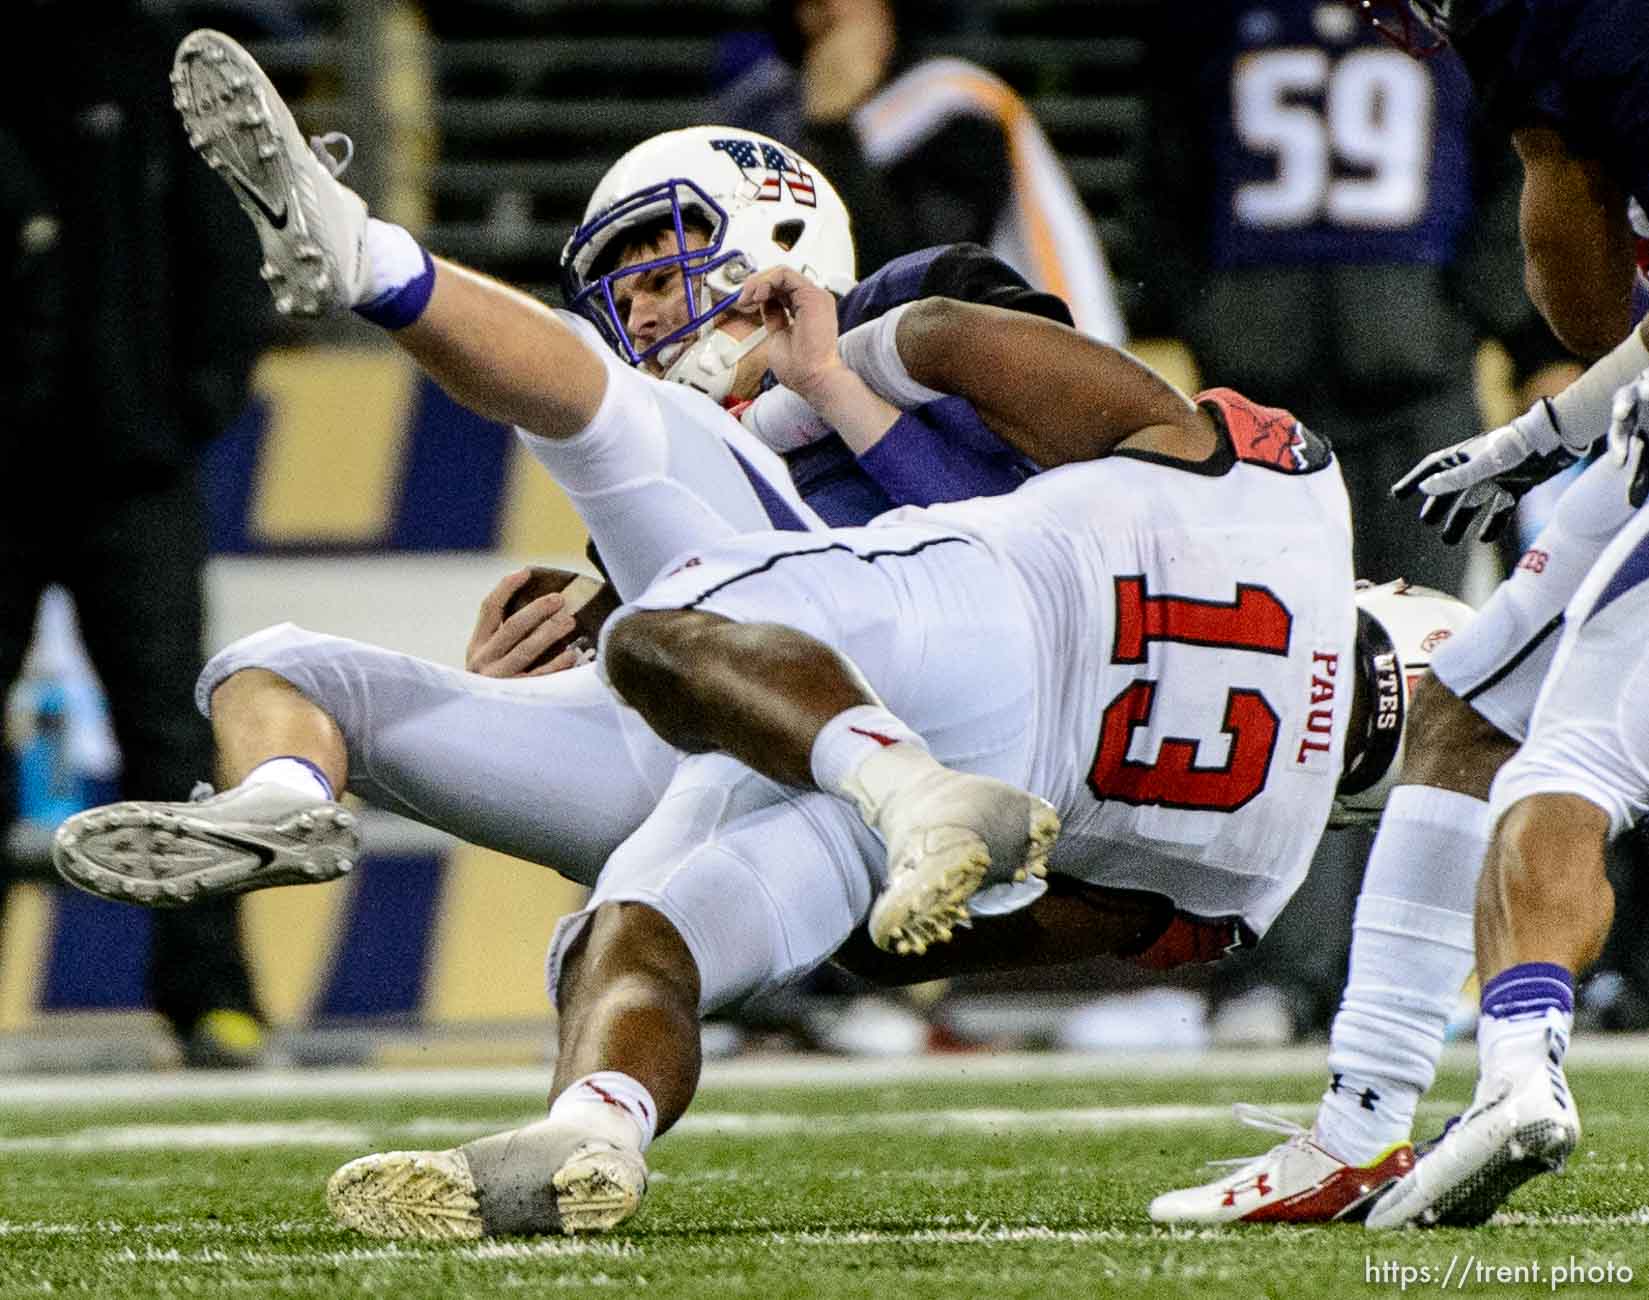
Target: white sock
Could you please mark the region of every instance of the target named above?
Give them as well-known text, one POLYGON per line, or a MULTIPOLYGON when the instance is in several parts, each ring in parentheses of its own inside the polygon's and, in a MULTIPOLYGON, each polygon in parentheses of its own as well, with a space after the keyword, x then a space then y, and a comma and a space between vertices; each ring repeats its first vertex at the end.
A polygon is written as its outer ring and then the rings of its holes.
POLYGON ((600 1071, 582 1077, 566 1088, 551 1105, 548 1118, 568 1122, 595 1135, 605 1137, 621 1146, 632 1146, 644 1153, 655 1136, 658 1116, 657 1106, 646 1087, 629 1075, 618 1071, 600 1071))
POLYGON ((247 785, 262 783, 273 784, 295 792, 333 801, 336 797, 329 781, 318 765, 301 756, 283 756, 266 760, 254 768, 240 784, 247 785))
POLYGON ((816 736, 810 759, 812 773, 819 789, 855 803, 867 824, 874 825, 880 809, 892 795, 912 781, 942 766, 929 754, 922 739, 892 713, 878 705, 860 705, 846 710, 832 718, 816 736))
POLYGON ((399 291, 424 274, 426 267, 426 252, 416 239, 403 227, 374 217, 368 219, 365 241, 368 263, 368 281, 362 302, 373 302, 399 291))
POLYGON ((434 287, 435 269, 429 254, 408 231, 398 225, 369 217, 365 235, 367 282, 360 300, 351 305, 360 316, 386 329, 399 329, 415 321, 427 305, 434 287))
POLYGON ((1396 787, 1391 793, 1365 874, 1354 924, 1348 982, 1332 1029, 1328 1061, 1331 1077, 1314 1126, 1321 1146, 1352 1165, 1365 1165, 1410 1136, 1416 1104, 1434 1080, 1447 1022, 1473 965, 1473 901, 1490 831, 1487 802, 1452 792, 1413 785, 1396 787))

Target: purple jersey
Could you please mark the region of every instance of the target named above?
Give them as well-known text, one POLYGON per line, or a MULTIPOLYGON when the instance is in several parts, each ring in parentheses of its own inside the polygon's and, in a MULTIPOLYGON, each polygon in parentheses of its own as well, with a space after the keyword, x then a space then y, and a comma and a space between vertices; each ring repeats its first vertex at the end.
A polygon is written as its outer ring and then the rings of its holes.
POLYGON ((1199 78, 1216 144, 1209 232, 1212 265, 1223 268, 1292 264, 1449 263, 1471 209, 1470 86, 1459 60, 1449 53, 1418 61, 1388 44, 1347 9, 1310 0, 1267 0, 1259 5, 1219 7, 1199 78))

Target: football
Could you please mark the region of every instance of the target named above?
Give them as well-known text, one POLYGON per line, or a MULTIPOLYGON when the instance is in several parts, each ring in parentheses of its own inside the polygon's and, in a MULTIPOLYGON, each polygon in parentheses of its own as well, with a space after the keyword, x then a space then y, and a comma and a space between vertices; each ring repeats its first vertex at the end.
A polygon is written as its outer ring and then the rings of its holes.
POLYGON ((508 618, 536 599, 548 594, 561 593, 565 598, 565 610, 574 616, 575 630, 551 644, 530 666, 535 668, 551 660, 570 647, 593 650, 601 627, 607 618, 622 602, 610 583, 582 573, 532 565, 529 577, 507 602, 503 614, 508 618))

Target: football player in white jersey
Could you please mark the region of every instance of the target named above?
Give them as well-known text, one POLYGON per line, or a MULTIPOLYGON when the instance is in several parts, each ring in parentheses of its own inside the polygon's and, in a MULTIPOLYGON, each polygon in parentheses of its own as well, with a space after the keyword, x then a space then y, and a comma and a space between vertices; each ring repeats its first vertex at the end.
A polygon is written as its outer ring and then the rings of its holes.
MULTIPOLYGON (((1043 346, 1023 358, 1050 426, 1096 422, 1114 432, 1111 457, 1043 473, 1008 497, 896 513, 870 527, 809 538, 766 533, 687 555, 604 630, 604 666, 617 691, 672 743, 689 752, 656 810, 606 864, 587 908, 563 920, 551 945, 550 978, 561 1016, 556 1099, 545 1121, 444 1152, 387 1152, 344 1165, 328 1186, 339 1219, 372 1234, 415 1237, 606 1229, 635 1212, 646 1185, 646 1146, 684 1112, 699 1077, 697 1016, 785 982, 830 956, 868 916, 873 938, 914 952, 943 939, 968 904, 976 916, 1024 906, 1023 921, 986 919, 964 938, 960 964, 986 969, 1098 950, 1173 961, 1210 958, 1264 930, 1304 872, 1337 790, 1380 780, 1394 755, 1404 676, 1392 644, 1358 651, 1345 493, 1327 448, 1289 417, 1230 396, 1194 406, 1144 370, 1098 376, 1091 341, 1036 321, 1043 346), (1044 858, 1060 887, 1036 898, 1044 858), (1048 857, 1061 816, 1068 833, 1048 857)), ((857 382, 837 365, 801 366, 785 378, 828 408, 857 382)), ((775 271, 746 292, 791 292, 792 332, 806 334, 805 285, 775 271)), ((1368 603, 1425 601, 1387 588, 1368 603)))
MULTIPOLYGON (((912 307, 871 333, 865 368, 894 375, 890 387, 945 382, 948 367, 962 367, 976 389, 970 393, 1000 428, 1033 430, 1036 454, 1046 462, 1069 458, 1060 445, 1075 438, 1100 439, 1097 451, 1129 439, 1117 463, 1130 480, 1117 486, 1118 535, 1136 546, 1159 533, 1184 540, 1217 565, 1247 557, 1259 576, 1275 579, 1253 591, 1236 589, 1229 580, 1216 581, 1230 591, 1182 595, 1147 579, 1164 562, 1159 554, 1128 577, 1117 599, 1131 630, 1116 652, 1141 673, 1170 652, 1217 654, 1235 643, 1264 686, 1280 671, 1288 678, 1274 707, 1263 690, 1229 689, 1224 696, 1203 701, 1229 739, 1224 755, 1205 760, 1182 742, 1167 742, 1157 760, 1131 752, 1131 738, 1153 711, 1142 683, 1133 683, 1113 700, 1104 765, 1092 771, 1095 789, 1116 802, 1115 819, 1079 819, 1101 837, 1130 840, 1140 852, 1127 854, 1113 879, 1074 897, 1069 886, 1034 905, 1040 916, 1074 922, 1039 934, 1013 933, 1003 949, 973 959, 987 965, 1009 958, 1049 960, 1050 935, 1068 945, 1074 933, 1084 941, 1082 950, 1156 955, 1156 961, 1209 957, 1264 926, 1292 887, 1316 837, 1308 821, 1291 810, 1285 827, 1269 826, 1263 844, 1204 825, 1199 847, 1186 852, 1183 830, 1168 836, 1174 850, 1154 857, 1144 850, 1163 830, 1161 818, 1270 825, 1281 797, 1263 793, 1275 755, 1283 765, 1278 788, 1292 788, 1324 817, 1342 762, 1351 679, 1373 678, 1361 669, 1348 673, 1350 616, 1343 494, 1324 448, 1281 412, 1267 411, 1230 394, 1211 394, 1205 407, 1194 407, 1129 359, 1051 324, 966 305, 941 303, 912 307), (1243 479, 1254 514, 1264 517, 1253 537, 1231 523, 1208 523, 1230 504, 1232 475, 1243 479), (965 329, 969 317, 982 326, 1004 328, 1019 339, 999 340, 970 355, 965 329), (1145 511, 1139 476, 1167 475, 1174 489, 1145 511), (1300 676, 1307 642, 1317 643, 1313 675, 1300 676), (1236 870, 1232 858, 1255 857, 1264 867, 1236 870), (1207 807, 1164 814, 1189 798, 1207 807), (1172 473, 1152 461, 1179 453, 1172 473), (1002 365, 1003 357, 1024 355, 1026 368, 1002 365)), ((568 1046, 558 1067, 558 1112, 547 1129, 485 1141, 470 1151, 389 1157, 347 1167, 335 1185, 335 1203, 346 1220, 371 1230, 429 1235, 448 1222, 415 1197, 401 1210, 385 1203, 386 1176, 443 1197, 456 1186, 472 1208, 449 1226, 462 1233, 606 1225, 632 1211, 639 1196, 637 1147, 657 1117, 656 1087, 672 1120, 691 1090, 682 1079, 696 1070, 694 1051, 679 1042, 682 1053, 660 1064, 659 1077, 641 1085, 625 1072, 600 1068, 610 1037, 611 996, 625 987, 600 960, 574 954, 560 986, 568 1046), (619 1113, 642 1118, 628 1139, 622 1123, 611 1141, 619 1113)), ((800 962, 826 957, 869 906, 880 860, 869 831, 847 808, 824 794, 803 798, 796 829, 807 846, 825 834, 826 855, 773 854, 781 862, 797 862, 792 895, 777 880, 753 886, 742 858, 727 864, 718 856, 730 841, 696 844, 694 810, 716 805, 743 812, 741 799, 780 809, 789 827, 792 797, 748 773, 723 779, 730 760, 705 755, 685 780, 677 774, 658 809, 607 863, 615 891, 648 887, 647 872, 678 851, 706 864, 679 877, 689 897, 671 903, 675 917, 694 916, 698 927, 734 920, 698 953, 705 966, 693 976, 694 997, 720 1004, 782 977, 800 962)), ((991 601, 1021 599, 1017 580, 956 527, 933 549, 956 547, 973 577, 955 583, 941 571, 932 576, 936 594, 950 585, 973 600, 939 601, 931 618, 960 624, 982 617, 979 595, 991 620, 990 636, 969 634, 962 643, 978 649, 957 677, 947 675, 918 701, 924 708, 955 706, 956 727, 945 717, 921 719, 934 725, 934 753, 984 770, 997 766, 1022 780, 1035 738, 1022 699, 981 698, 956 686, 958 678, 1019 681, 1025 690, 1047 691, 1051 683, 1023 681, 1030 633, 998 631, 999 611, 991 601)), ((269 862, 251 845, 250 864, 228 862, 193 876, 166 868, 188 863, 186 852, 169 864, 169 845, 188 846, 187 809, 172 809, 145 826, 155 848, 147 873, 125 878, 127 896, 174 902, 181 893, 218 888, 223 874, 232 888, 305 877, 326 859, 313 838, 324 817, 294 817, 289 844, 275 846, 269 862)), ((965 809, 964 824, 933 838, 919 831, 913 839, 925 851, 931 839, 940 875, 977 863, 977 841, 998 841, 997 866, 1034 868, 1050 831, 1045 808, 1009 786, 972 784, 992 793, 983 813, 965 809), (1016 833, 987 823, 1014 818, 1023 823, 1016 833), (971 830, 965 825, 981 816, 987 825, 971 830)), ((325 766, 329 755, 339 758, 336 779, 343 780, 338 724, 318 709, 302 710, 303 692, 290 691, 297 712, 284 721, 265 719, 251 733, 286 755, 287 774, 302 779, 303 759, 325 766)), ((682 940, 674 924, 646 904, 636 909, 620 898, 587 928, 587 916, 571 920, 557 946, 557 969, 568 964, 568 946, 586 950, 618 917, 654 931, 654 941, 622 945, 636 962, 657 953, 681 955, 682 940)), ((894 412, 865 392, 843 391, 837 370, 810 383, 806 368, 796 378, 836 419, 886 422, 894 412)), ((886 935, 893 943, 938 938, 956 898, 926 900, 921 889, 906 892, 886 935)), ((1095 577, 1065 561, 1049 566, 1058 603, 1069 606, 1083 577, 1095 577)), ((77 833, 95 837, 111 828, 109 810, 65 828, 64 853, 77 833)), ((346 702, 360 681, 347 663, 339 665, 333 693, 346 702)), ((765 304, 771 323, 782 335, 802 327, 800 311, 788 320, 765 304)), ((451 729, 430 736, 422 757, 437 765, 441 741, 453 740, 451 729)), ((1400 679, 1388 651, 1382 679, 1389 693, 1400 679)), ((862 619, 843 621, 843 634, 879 630, 862 619)), ((360 755, 369 783, 381 769, 372 753, 360 755)), ((1166 699, 1155 706, 1161 727, 1178 711, 1166 699)), ((1206 674, 1184 666, 1219 697, 1206 674)), ((504 689, 545 685, 543 682, 499 683, 504 689)), ((1110 645, 1104 629, 1095 629, 1095 645, 1110 645)), ((1390 758, 1388 752, 1367 776, 1372 781, 1390 758)), ((955 821, 955 800, 937 810, 955 821)), ((417 764, 417 751, 401 755, 398 763, 417 764)), ((226 761, 248 761, 226 745, 226 761)), ((911 749, 899 750, 896 762, 912 761, 911 749)), ((1085 497, 1081 480, 1064 489, 1085 497)), ((215 704, 237 683, 220 686, 215 704)), ((1097 689, 1078 678, 1077 692, 1097 689)), ((1060 531, 1037 530, 1043 542, 1060 531)))
POLYGON ((1451 540, 1496 532, 1523 493, 1609 436, 1616 455, 1589 467, 1564 491, 1548 522, 1468 632, 1440 649, 1416 694, 1403 781, 1393 792, 1365 875, 1346 993, 1330 1039, 1331 1085, 1313 1126, 1223 1181, 1158 1199, 1157 1218, 1196 1221, 1259 1216, 1314 1221, 1353 1208, 1312 1194, 1316 1172, 1339 1160, 1357 1164, 1408 1140, 1415 1103, 1435 1075, 1450 998, 1394 996, 1421 972, 1432 990, 1456 989, 1476 964, 1481 988, 1478 1089, 1466 1113, 1369 1215, 1369 1225, 1482 1223, 1525 1180, 1561 1166, 1579 1140, 1578 1115, 1563 1074, 1577 975, 1597 957, 1613 908, 1603 864, 1606 840, 1644 810, 1648 745, 1627 702, 1642 661, 1636 619, 1635 541, 1645 484, 1640 441, 1649 325, 1626 331, 1633 294, 1633 235, 1645 236, 1642 41, 1620 40, 1608 5, 1417 3, 1433 43, 1450 38, 1510 131, 1525 166, 1522 234, 1531 293, 1555 331, 1584 357, 1603 356, 1569 389, 1498 428, 1433 453, 1396 485, 1398 495, 1423 494, 1421 517, 1451 540), (1582 47, 1600 51, 1592 62, 1571 57, 1582 47))

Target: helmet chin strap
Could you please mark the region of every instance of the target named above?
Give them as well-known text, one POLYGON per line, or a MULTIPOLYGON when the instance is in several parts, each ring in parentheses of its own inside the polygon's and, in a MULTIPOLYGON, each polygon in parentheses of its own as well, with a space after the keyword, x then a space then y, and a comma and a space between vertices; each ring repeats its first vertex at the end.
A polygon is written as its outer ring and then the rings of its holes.
POLYGON ((720 329, 714 329, 691 344, 670 363, 664 375, 665 379, 683 384, 703 392, 717 402, 724 401, 730 393, 739 363, 767 337, 767 328, 762 324, 744 339, 737 339, 720 329))

